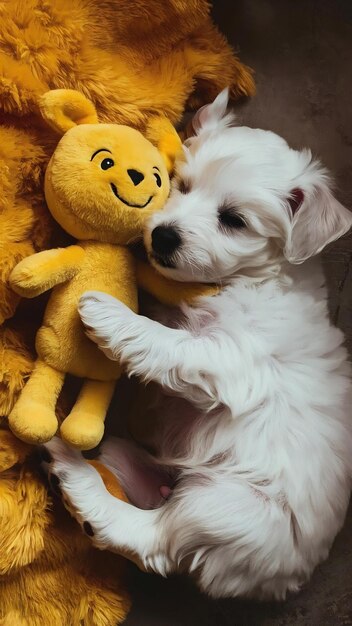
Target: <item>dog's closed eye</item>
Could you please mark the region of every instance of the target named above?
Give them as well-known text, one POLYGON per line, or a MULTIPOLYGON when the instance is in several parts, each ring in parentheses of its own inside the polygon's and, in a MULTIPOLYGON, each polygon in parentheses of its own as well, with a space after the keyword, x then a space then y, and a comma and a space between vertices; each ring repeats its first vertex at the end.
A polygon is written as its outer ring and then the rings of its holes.
POLYGON ((179 191, 183 194, 185 194, 190 193, 191 189, 191 185, 189 181, 184 179, 178 179, 176 183, 176 186, 178 190, 179 191))
POLYGON ((235 207, 221 207, 218 212, 218 218, 219 224, 222 229, 227 231, 231 230, 235 230, 242 229, 246 227, 246 223, 244 219, 237 211, 235 207))

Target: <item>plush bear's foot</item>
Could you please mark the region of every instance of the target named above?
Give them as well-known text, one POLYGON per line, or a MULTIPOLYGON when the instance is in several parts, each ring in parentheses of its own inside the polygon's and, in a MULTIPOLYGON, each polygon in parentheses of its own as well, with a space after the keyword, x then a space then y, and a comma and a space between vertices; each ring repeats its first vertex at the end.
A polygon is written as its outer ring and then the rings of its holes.
POLYGON ((89 450, 94 448, 100 443, 104 433, 104 423, 99 416, 83 412, 85 411, 75 411, 75 413, 67 417, 62 424, 60 428, 60 432, 62 439, 74 447, 80 450, 89 450))
POLYGON ((33 400, 26 400, 26 403, 20 400, 15 406, 11 412, 8 419, 11 430, 19 439, 28 443, 39 444, 50 441, 57 431, 58 423, 55 413, 48 407, 33 400))
POLYGON ((104 423, 107 411, 114 391, 115 381, 107 381, 85 380, 78 398, 69 416, 64 420, 60 430, 62 438, 72 446, 81 450, 89 450, 97 446, 100 442, 104 433, 104 423))

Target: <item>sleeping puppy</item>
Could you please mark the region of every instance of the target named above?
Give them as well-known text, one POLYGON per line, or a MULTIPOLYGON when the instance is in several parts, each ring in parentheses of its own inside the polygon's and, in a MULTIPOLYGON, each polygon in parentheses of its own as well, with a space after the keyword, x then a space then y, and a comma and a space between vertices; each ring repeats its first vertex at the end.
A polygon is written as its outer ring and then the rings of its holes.
POLYGON ((307 150, 293 151, 282 138, 268 131, 233 126, 233 116, 227 113, 227 92, 222 92, 211 105, 202 108, 195 119, 196 136, 188 140, 183 161, 179 163, 171 196, 164 211, 152 217, 145 239, 151 261, 163 275, 182 281, 216 282, 221 287, 217 296, 200 298, 195 307, 183 307, 170 321, 160 315, 159 322, 135 314, 111 296, 96 292, 85 293, 80 304, 80 314, 90 336, 111 359, 121 359, 128 371, 146 381, 155 381, 170 399, 162 401, 163 421, 154 444, 158 456, 153 459, 118 440, 110 440, 103 446, 102 459, 121 478, 132 497, 139 475, 152 474, 147 504, 143 505, 144 486, 132 505, 115 499, 106 491, 98 474, 83 462, 81 455, 56 439, 48 445, 52 458, 49 470, 59 478, 62 489, 80 523, 85 524, 98 547, 134 555, 149 569, 164 575, 174 571, 194 572, 201 589, 214 597, 245 596, 283 599, 288 591, 297 591, 324 558, 343 523, 350 494, 352 456, 350 368, 341 332, 329 324, 324 281, 316 254, 351 228, 352 216, 331 194, 328 174, 307 150))

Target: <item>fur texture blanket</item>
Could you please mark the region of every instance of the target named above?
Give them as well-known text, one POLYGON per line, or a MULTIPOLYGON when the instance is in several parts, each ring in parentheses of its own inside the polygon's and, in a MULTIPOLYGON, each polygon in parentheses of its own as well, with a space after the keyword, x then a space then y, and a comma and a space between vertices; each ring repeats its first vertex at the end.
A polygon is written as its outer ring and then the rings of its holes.
POLYGON ((122 562, 118 557, 93 550, 63 509, 60 500, 49 494, 38 468, 39 464, 31 450, 13 437, 6 427, 6 418, 33 365, 35 332, 40 323, 45 297, 22 303, 9 288, 7 280, 12 268, 24 257, 36 251, 64 243, 64 236, 52 222, 43 198, 43 173, 58 138, 45 128, 37 112, 38 96, 51 88, 73 88, 81 91, 95 102, 101 121, 130 124, 142 130, 150 115, 166 114, 175 124, 179 121, 186 106, 196 108, 209 101, 226 85, 230 85, 232 98, 254 93, 252 72, 238 60, 224 38, 212 23, 206 0, 56 0, 5 0, 0 7, 0 322, 0 501, 0 625, 5 626, 109 626, 120 622, 128 610, 129 600, 121 582, 122 562))

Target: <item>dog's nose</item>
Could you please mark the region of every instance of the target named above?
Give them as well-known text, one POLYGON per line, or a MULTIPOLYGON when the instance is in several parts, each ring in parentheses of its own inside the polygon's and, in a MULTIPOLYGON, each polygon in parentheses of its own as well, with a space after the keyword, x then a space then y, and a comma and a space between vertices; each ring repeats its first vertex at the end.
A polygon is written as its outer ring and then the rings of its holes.
POLYGON ((134 185, 136 186, 141 183, 144 179, 144 175, 140 172, 136 170, 132 169, 128 169, 127 172, 134 185))
POLYGON ((175 228, 171 226, 157 226, 152 232, 151 239, 152 237, 152 247, 154 252, 160 255, 169 255, 173 253, 179 246, 181 242, 181 238, 179 234, 175 228))

